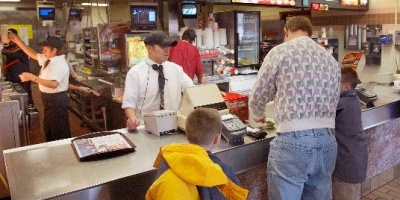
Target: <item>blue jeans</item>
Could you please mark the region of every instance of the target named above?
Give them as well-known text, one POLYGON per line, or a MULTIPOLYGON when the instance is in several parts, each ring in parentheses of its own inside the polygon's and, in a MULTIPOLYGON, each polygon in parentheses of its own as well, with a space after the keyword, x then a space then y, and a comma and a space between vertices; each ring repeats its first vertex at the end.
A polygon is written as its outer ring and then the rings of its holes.
POLYGON ((332 129, 325 128, 321 129, 314 129, 299 131, 281 133, 277 133, 277 135, 270 144, 270 149, 267 166, 267 170, 268 192, 270 200, 328 200, 332 198, 332 187, 331 176, 335 167, 337 152, 337 144, 332 129))

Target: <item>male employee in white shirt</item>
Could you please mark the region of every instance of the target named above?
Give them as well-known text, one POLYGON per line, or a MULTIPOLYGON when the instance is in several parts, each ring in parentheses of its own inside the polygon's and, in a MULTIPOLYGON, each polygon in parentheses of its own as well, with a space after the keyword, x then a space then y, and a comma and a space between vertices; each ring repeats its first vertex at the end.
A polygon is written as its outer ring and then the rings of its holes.
POLYGON ((67 93, 69 80, 69 68, 63 52, 63 43, 58 37, 49 37, 40 45, 43 46, 42 54, 38 53, 24 43, 19 37, 12 33, 9 33, 9 39, 15 43, 31 58, 38 61, 38 62, 41 67, 39 76, 26 72, 22 73, 20 76, 22 82, 29 81, 38 83, 42 101, 44 108, 44 129, 46 141, 52 141, 71 137, 69 122, 68 105, 68 97, 67 93))
POLYGON ((183 89, 194 85, 192 79, 186 75, 181 66, 171 62, 167 61, 169 56, 170 47, 176 45, 177 41, 170 38, 162 31, 155 31, 148 34, 144 41, 148 54, 148 58, 131 68, 126 77, 125 86, 125 90, 122 107, 125 111, 127 118, 126 124, 128 129, 134 130, 140 125, 143 114, 162 109, 171 110, 178 110, 182 96, 183 89))

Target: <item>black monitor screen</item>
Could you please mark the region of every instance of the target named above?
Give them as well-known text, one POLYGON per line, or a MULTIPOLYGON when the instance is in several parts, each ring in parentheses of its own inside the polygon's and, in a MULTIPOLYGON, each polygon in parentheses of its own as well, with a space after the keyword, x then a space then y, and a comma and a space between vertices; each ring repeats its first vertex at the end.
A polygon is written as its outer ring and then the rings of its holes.
POLYGON ((130 8, 131 20, 131 24, 134 25, 157 25, 157 7, 147 6, 131 6, 130 8))
POLYGON ((182 3, 182 16, 185 17, 192 17, 196 18, 197 16, 197 8, 195 3, 182 3))
POLYGON ((81 20, 82 18, 82 13, 83 9, 75 9, 71 8, 69 12, 69 18, 67 19, 72 20, 81 20))
POLYGON ((55 8, 51 7, 46 8, 42 7, 44 8, 39 8, 38 12, 39 16, 39 20, 55 20, 55 8))

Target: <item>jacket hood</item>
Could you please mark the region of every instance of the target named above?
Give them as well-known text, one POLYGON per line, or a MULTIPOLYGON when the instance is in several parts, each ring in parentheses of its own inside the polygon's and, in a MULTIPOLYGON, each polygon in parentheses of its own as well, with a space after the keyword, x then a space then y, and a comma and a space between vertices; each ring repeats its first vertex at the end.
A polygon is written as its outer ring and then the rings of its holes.
POLYGON ((209 187, 226 184, 228 183, 228 178, 225 174, 220 166, 212 161, 209 157, 206 151, 200 146, 192 144, 171 144, 161 148, 161 153, 163 157, 169 166, 171 171, 177 176, 181 179, 191 184, 205 187, 209 187))

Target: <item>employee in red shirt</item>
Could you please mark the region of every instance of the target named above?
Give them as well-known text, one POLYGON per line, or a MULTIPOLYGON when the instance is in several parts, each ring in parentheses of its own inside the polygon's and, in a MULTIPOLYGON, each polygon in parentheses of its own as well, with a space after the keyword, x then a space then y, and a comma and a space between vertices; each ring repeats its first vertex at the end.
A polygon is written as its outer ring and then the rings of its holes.
POLYGON ((200 54, 197 48, 193 44, 196 37, 196 32, 192 29, 187 29, 182 36, 182 40, 178 41, 177 45, 175 47, 171 47, 169 57, 169 61, 173 62, 181 66, 186 74, 187 74, 192 80, 196 74, 199 84, 204 83, 203 78, 203 72, 200 54))

